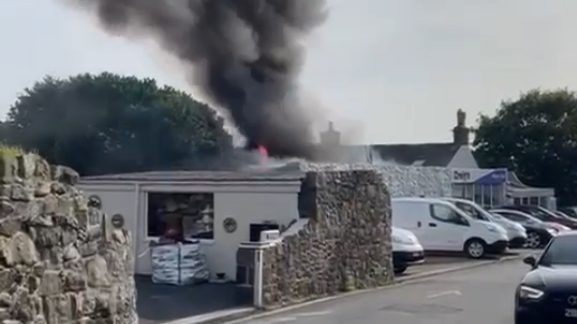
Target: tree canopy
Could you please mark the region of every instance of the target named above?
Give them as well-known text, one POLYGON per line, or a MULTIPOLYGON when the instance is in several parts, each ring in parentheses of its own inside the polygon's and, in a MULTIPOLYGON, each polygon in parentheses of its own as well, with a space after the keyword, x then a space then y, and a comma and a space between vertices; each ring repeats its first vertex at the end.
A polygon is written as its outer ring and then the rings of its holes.
POLYGON ((482 167, 507 167, 516 172, 520 179, 529 185, 541 187, 554 187, 561 204, 577 204, 577 97, 575 93, 566 89, 561 89, 553 91, 532 90, 522 94, 517 100, 502 102, 501 107, 493 118, 482 114, 476 134, 474 145, 476 146, 475 155, 482 167))
POLYGON ((185 93, 170 87, 159 87, 154 80, 122 76, 109 73, 103 73, 98 75, 82 74, 64 80, 48 77, 23 91, 9 111, 7 119, 2 128, 5 141, 11 144, 19 145, 28 150, 34 150, 51 162, 70 166, 83 175, 144 171, 149 170, 199 167, 214 157, 229 151, 232 147, 232 137, 223 129, 224 121, 210 107, 195 100, 185 93))

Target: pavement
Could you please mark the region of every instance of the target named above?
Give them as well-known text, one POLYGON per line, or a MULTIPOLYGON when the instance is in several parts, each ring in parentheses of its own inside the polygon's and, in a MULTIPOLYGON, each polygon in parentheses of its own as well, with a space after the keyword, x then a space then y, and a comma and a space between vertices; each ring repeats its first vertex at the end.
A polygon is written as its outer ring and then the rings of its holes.
MULTIPOLYGON (((227 291, 222 290, 217 294, 213 291, 209 291, 211 285, 207 286, 177 287, 164 287, 163 298, 159 300, 152 299, 148 296, 146 301, 141 299, 143 295, 139 286, 139 306, 140 324, 151 324, 155 323, 170 324, 192 324, 237 323, 268 324, 268 322, 260 323, 261 320, 270 315, 273 320, 270 324, 285 321, 294 321, 288 319, 296 316, 279 316, 274 314, 283 314, 298 313, 300 317, 306 317, 309 312, 315 314, 319 312, 324 314, 325 310, 302 311, 305 309, 331 302, 345 301, 354 296, 358 296, 380 294, 387 295, 389 290, 396 290, 401 286, 391 286, 379 288, 375 290, 355 291, 310 302, 291 306, 270 312, 257 312, 254 308, 243 305, 231 305, 223 296, 227 296, 227 291), (172 291, 176 294, 168 298, 172 291), (206 311, 208 306, 213 311, 206 311), (212 301, 219 298, 219 302, 212 301), (202 300, 197 299, 200 295, 202 300), (246 318, 243 323, 242 318, 246 318)), ((500 258, 492 258, 481 260, 474 260, 463 258, 462 256, 428 257, 426 263, 409 267, 406 273, 396 278, 397 284, 412 284, 415 280, 419 281, 445 274, 450 277, 452 273, 458 273, 464 269, 477 269, 481 272, 488 267, 503 265, 502 260, 518 260, 524 256, 534 252, 530 250, 520 250, 500 258)), ((424 295, 423 288, 416 287, 420 295, 424 295)), ((233 295, 230 290, 228 296, 233 295)), ((225 287, 217 287, 218 290, 225 287)), ((224 288, 229 289, 235 286, 224 288)))
POLYGON ((325 302, 315 303, 265 316, 258 315, 234 321, 228 324, 345 324, 353 323, 370 324, 392 323, 397 324, 484 324, 513 324, 513 315, 514 291, 523 274, 528 271, 528 267, 518 260, 493 264, 421 279, 386 288, 329 300, 325 302))
POLYGON ((230 316, 231 313, 240 310, 252 310, 252 307, 248 308, 239 301, 235 299, 235 293, 236 289, 234 284, 205 283, 192 286, 179 286, 154 284, 149 276, 135 276, 135 280, 137 291, 137 312, 139 316, 139 324, 147 324, 166 323, 180 319, 195 317, 204 322, 208 318, 212 316, 230 316))
POLYGON ((506 253, 502 256, 489 256, 483 259, 477 260, 469 259, 460 254, 454 254, 446 256, 436 255, 438 256, 428 256, 425 263, 413 266, 408 268, 405 273, 397 277, 397 281, 409 280, 417 276, 417 277, 426 273, 432 273, 434 274, 449 270, 453 270, 478 266, 483 266, 504 258, 521 258, 529 254, 538 253, 536 250, 522 249, 515 249, 517 250, 512 250, 506 253))

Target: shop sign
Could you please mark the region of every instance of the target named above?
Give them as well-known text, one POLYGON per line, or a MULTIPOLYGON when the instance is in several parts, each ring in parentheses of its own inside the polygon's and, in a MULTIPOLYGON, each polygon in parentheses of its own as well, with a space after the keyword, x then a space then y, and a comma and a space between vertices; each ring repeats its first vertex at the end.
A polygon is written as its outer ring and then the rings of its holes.
POLYGON ((506 182, 507 170, 505 169, 452 169, 452 183, 459 183, 482 184, 490 185, 495 184, 501 184, 506 182))
POLYGON ((470 172, 466 171, 453 170, 453 181, 456 182, 468 182, 471 180, 471 176, 470 172))

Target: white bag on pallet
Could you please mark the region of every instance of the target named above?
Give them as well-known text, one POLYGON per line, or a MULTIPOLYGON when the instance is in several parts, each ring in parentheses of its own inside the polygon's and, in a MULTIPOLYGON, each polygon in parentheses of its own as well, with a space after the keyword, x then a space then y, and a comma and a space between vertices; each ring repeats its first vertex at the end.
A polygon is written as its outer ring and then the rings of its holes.
POLYGON ((183 243, 165 244, 151 243, 152 280, 155 283, 177 285, 188 285, 203 282, 209 280, 209 273, 206 261, 206 257, 201 248, 199 241, 188 241, 183 243))
POLYGON ((152 273, 152 279, 153 283, 179 285, 179 247, 175 244, 161 244, 157 245, 153 243, 150 248, 151 253, 152 273))
POLYGON ((180 274, 180 284, 182 285, 193 284, 203 282, 209 280, 209 274, 205 255, 203 252, 199 241, 189 241, 180 245, 180 253, 179 258, 180 268, 179 266, 180 274))

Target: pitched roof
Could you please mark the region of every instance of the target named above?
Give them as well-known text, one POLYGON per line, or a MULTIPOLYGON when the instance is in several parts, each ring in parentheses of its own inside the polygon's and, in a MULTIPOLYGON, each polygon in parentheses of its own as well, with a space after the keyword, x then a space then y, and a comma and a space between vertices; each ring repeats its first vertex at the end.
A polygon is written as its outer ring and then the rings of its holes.
POLYGON ((377 153, 383 161, 393 161, 398 164, 407 165, 429 166, 446 167, 453 158, 461 146, 453 143, 425 143, 423 144, 404 144, 382 145, 372 145, 373 152, 377 153))
POLYGON ((217 182, 234 181, 242 182, 247 181, 264 181, 271 182, 296 181, 301 180, 304 176, 304 172, 298 171, 280 171, 274 170, 251 170, 235 172, 236 171, 157 171, 117 174, 81 177, 81 182, 104 181, 149 181, 153 182, 158 181, 184 182, 193 181, 213 181, 217 182))

